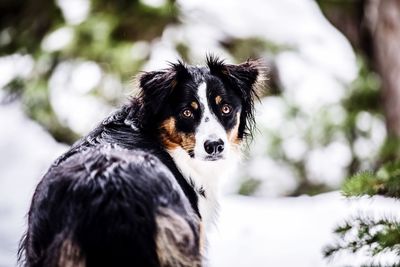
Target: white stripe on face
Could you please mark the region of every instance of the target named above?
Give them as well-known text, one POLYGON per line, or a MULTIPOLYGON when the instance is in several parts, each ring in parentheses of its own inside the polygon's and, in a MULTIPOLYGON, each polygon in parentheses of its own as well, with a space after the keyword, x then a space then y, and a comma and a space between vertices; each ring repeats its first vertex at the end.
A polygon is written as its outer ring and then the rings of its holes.
POLYGON ((225 146, 225 150, 221 155, 223 158, 226 153, 226 149, 228 148, 227 139, 227 135, 226 131, 219 121, 215 114, 211 111, 207 96, 207 86, 205 82, 204 82, 199 85, 198 90, 198 99, 201 106, 203 110, 201 120, 199 125, 196 130, 195 136, 196 142, 194 152, 196 158, 204 159, 209 156, 205 150, 204 145, 205 141, 216 141, 220 139, 224 142, 225 146))

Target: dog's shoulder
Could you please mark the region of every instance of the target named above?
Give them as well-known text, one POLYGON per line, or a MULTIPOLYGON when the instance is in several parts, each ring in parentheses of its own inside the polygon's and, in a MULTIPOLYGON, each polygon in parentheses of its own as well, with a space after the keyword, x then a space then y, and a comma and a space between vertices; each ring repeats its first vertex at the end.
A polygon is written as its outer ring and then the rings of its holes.
POLYGON ((68 151, 55 160, 51 167, 57 166, 72 156, 89 148, 107 144, 117 144, 123 148, 132 149, 136 148, 142 139, 145 139, 145 136, 141 134, 139 119, 140 105, 134 99, 130 103, 126 104, 119 108, 99 123, 91 132, 74 143, 68 151))

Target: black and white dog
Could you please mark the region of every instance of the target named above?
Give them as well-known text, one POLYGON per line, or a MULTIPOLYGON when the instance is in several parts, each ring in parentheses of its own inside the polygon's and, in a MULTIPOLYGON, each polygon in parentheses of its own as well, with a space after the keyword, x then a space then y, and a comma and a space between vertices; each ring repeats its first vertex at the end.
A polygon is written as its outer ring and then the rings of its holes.
POLYGON ((241 145, 254 126, 254 115, 253 102, 264 79, 264 66, 258 61, 250 61, 237 65, 227 64, 214 57, 208 57, 206 67, 187 66, 181 62, 171 65, 168 69, 144 73, 138 78, 140 93, 127 104, 105 120, 87 136, 79 141, 53 164, 37 187, 30 207, 27 232, 22 242, 20 250, 25 266, 33 267, 112 266, 148 267, 155 266, 202 266, 204 245, 204 229, 214 222, 218 206, 217 196, 220 177, 239 160, 241 145))

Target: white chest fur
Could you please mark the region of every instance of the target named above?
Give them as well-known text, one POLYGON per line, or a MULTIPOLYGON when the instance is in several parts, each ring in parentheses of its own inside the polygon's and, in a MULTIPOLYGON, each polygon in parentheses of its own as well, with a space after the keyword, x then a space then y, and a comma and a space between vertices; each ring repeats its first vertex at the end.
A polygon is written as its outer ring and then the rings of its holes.
POLYGON ((193 184, 198 196, 198 202, 200 214, 207 230, 214 224, 217 217, 219 204, 218 205, 219 193, 219 185, 222 178, 229 173, 229 169, 235 164, 233 158, 215 161, 204 161, 192 158, 180 147, 169 152, 178 167, 187 181, 193 184), (204 195, 199 192, 203 191, 204 195))

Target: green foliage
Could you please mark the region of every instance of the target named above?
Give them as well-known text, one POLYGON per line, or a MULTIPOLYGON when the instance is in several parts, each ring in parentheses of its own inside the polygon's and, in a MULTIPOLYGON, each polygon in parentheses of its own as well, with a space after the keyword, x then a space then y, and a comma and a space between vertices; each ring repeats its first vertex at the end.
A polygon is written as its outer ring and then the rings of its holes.
POLYGON ((243 182, 242 183, 240 188, 238 192, 239 194, 249 196, 249 195, 253 195, 257 190, 261 184, 261 181, 257 179, 254 179, 250 178, 248 179, 247 179, 243 182))
POLYGON ((370 69, 367 64, 367 60, 362 56, 358 55, 359 74, 356 80, 352 83, 352 87, 349 95, 344 102, 344 106, 350 113, 354 112, 358 112, 362 110, 366 111, 375 112, 381 112, 382 107, 380 105, 380 80, 377 74, 370 69))
POLYGON ((379 191, 383 184, 382 181, 378 180, 372 172, 362 172, 357 174, 352 177, 347 181, 345 183, 342 190, 343 190, 343 194, 346 196, 361 196, 365 194, 370 195, 370 196, 375 194, 375 193, 379 191))
POLYGON ((389 197, 400 198, 400 162, 395 163, 390 163, 383 166, 375 173, 371 172, 362 172, 355 175, 349 179, 345 182, 342 189, 344 195, 348 197, 355 196, 370 195, 368 196, 379 195, 383 195, 389 197))
POLYGON ((55 115, 49 101, 49 95, 47 84, 44 80, 38 80, 38 81, 27 84, 26 88, 22 96, 22 100, 25 111, 29 116, 33 120, 37 121, 49 131, 56 140, 61 142, 72 143, 80 137, 77 134, 67 127, 61 124, 55 115))
POLYGON ((380 153, 380 160, 383 162, 396 161, 400 160, 400 138, 392 137, 394 136, 389 136, 385 141, 385 142, 382 147, 380 153))
POLYGON ((281 45, 277 45, 277 44, 264 39, 253 37, 254 38, 238 39, 240 38, 224 40, 222 44, 233 56, 235 58, 240 62, 241 62, 250 58, 258 58, 265 55, 266 52, 271 55, 275 55, 283 51, 293 49, 292 47, 285 46, 281 45))
MULTIPOLYGON (((348 92, 348 95, 343 102, 343 106, 347 113, 344 123, 340 126, 350 144, 354 144, 358 137, 363 137, 370 138, 371 131, 365 132, 357 128, 357 119, 361 112, 365 112, 382 120, 382 107, 380 101, 380 80, 377 74, 371 70, 367 63, 367 59, 359 53, 357 59, 359 70, 359 74, 356 80, 351 85, 348 92)), ((349 167, 349 173, 354 173, 358 171, 362 162, 366 164, 366 159, 357 157, 353 150, 353 160, 349 167)), ((370 169, 377 159, 369 159, 370 169)), ((380 155, 376 155, 377 158, 380 158, 380 155)))
POLYGON ((176 43, 176 49, 179 54, 184 61, 191 63, 191 60, 189 56, 190 49, 185 43, 181 42, 180 41, 177 45, 176 43))
POLYGON ((304 178, 300 184, 297 188, 290 196, 297 196, 306 195, 313 196, 326 192, 330 191, 330 188, 324 184, 320 183, 313 183, 304 178))
MULTIPOLYGON (((395 218, 390 218, 373 219, 366 216, 358 216, 348 220, 344 223, 336 228, 334 232, 338 239, 335 244, 327 246, 324 251, 325 257, 330 258, 343 251, 348 251, 354 253, 362 251, 367 253, 372 258, 380 254, 390 252, 400 256, 400 221, 395 218)), ((400 198, 400 162, 394 162, 383 165, 375 172, 361 172, 348 179, 343 186, 343 194, 347 197, 357 197, 365 195, 371 196, 376 195, 381 195, 398 199, 400 198)), ((387 265, 369 264, 367 266, 385 266, 387 265)), ((400 266, 399 262, 389 266, 400 266)))

